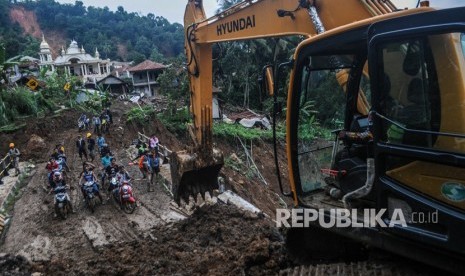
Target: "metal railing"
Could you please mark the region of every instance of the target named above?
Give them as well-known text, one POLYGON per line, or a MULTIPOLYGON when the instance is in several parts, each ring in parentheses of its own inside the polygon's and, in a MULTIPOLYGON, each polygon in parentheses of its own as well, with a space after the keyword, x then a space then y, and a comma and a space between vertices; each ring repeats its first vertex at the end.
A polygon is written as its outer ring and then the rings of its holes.
POLYGON ((11 158, 9 154, 6 154, 4 158, 0 161, 0 170, 1 168, 0 174, 0 178, 5 176, 5 172, 7 172, 9 168, 12 163, 12 162, 11 158))

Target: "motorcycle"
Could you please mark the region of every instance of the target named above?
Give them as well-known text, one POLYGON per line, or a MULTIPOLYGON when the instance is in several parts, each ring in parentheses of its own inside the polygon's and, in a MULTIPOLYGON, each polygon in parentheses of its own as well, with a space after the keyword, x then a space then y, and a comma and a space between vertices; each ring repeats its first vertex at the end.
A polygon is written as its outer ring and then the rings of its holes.
POLYGON ((136 200, 133 194, 133 192, 132 188, 127 182, 120 185, 118 180, 116 176, 113 176, 110 181, 112 197, 115 202, 123 211, 124 212, 128 214, 132 214, 135 211, 136 207, 136 200))
POLYGON ((97 199, 94 190, 94 182, 90 181, 88 181, 84 183, 83 188, 85 195, 85 200, 87 207, 92 211, 90 212, 94 213, 97 199))
POLYGON ((70 211, 70 207, 69 198, 68 194, 66 190, 69 186, 61 186, 61 185, 52 189, 55 194, 55 209, 56 215, 64 220, 65 219, 66 219, 70 211))
POLYGON ((65 176, 67 170, 68 172, 69 170, 69 169, 66 162, 66 158, 64 156, 60 156, 57 158, 58 168, 60 172, 62 172, 65 176))
POLYGON ((84 130, 85 124, 83 121, 78 121, 78 130, 79 132, 83 130, 84 130))

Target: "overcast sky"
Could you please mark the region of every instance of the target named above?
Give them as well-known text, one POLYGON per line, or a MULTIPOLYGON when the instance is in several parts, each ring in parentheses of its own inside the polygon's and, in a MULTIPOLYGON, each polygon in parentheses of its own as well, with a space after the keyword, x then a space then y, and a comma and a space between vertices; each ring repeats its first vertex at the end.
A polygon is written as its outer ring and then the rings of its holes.
MULTIPOLYGON (((172 23, 177 22, 182 24, 185 7, 187 0, 110 0, 81 0, 85 6, 103 7, 107 6, 110 10, 115 11, 119 5, 129 12, 139 12, 144 15, 151 13, 155 14, 157 16, 162 16, 172 23)), ((434 7, 440 7, 442 8, 456 6, 465 6, 465 0, 430 0, 430 5, 434 7)), ((203 0, 205 11, 208 17, 213 15, 217 8, 217 0, 203 0)), ((417 0, 392 0, 398 8, 413 7, 417 4, 417 0)), ((76 0, 57 0, 57 2, 74 4, 76 0)))

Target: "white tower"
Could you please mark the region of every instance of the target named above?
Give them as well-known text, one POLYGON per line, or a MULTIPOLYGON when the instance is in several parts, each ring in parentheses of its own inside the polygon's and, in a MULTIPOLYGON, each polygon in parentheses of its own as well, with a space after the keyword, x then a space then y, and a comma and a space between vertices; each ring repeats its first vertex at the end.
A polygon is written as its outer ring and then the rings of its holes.
POLYGON ((44 35, 42 35, 42 41, 40 45, 40 50, 39 55, 41 64, 42 63, 51 63, 52 61, 52 57, 49 44, 45 41, 44 35))

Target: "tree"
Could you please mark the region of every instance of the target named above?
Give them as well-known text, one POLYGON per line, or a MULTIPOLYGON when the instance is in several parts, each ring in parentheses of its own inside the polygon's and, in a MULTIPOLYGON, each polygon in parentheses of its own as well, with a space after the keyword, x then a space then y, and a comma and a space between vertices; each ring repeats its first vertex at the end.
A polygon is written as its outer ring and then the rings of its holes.
POLYGON ((163 54, 162 55, 156 46, 155 46, 152 51, 151 55, 150 56, 150 60, 160 63, 164 63, 165 58, 163 54))
POLYGON ((165 95, 168 97, 171 114, 174 115, 176 112, 178 104, 183 104, 187 101, 188 91, 188 87, 184 85, 184 84, 187 79, 186 73, 182 70, 180 74, 177 73, 177 69, 173 66, 164 70, 164 72, 158 76, 157 80, 160 85, 160 93, 165 95))

